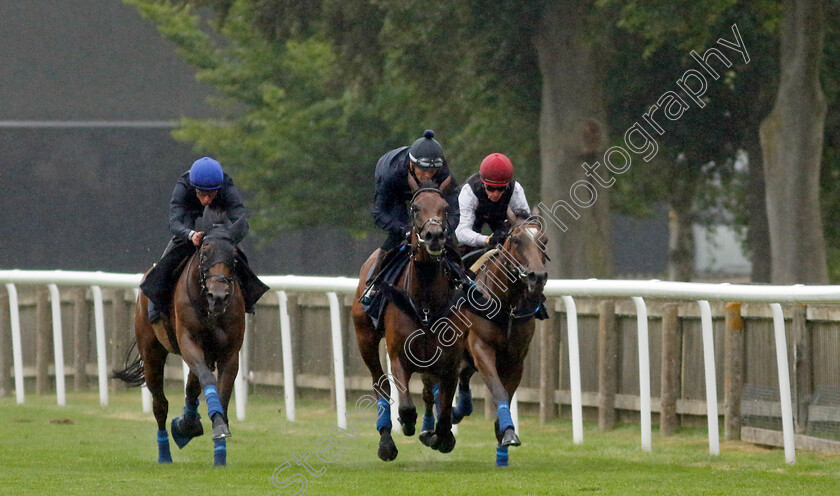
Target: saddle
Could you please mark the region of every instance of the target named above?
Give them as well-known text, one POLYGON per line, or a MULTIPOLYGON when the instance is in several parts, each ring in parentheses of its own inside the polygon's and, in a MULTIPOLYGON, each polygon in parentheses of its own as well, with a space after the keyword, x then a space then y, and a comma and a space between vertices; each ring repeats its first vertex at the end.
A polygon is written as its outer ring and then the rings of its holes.
MULTIPOLYGON (((388 262, 380 279, 379 284, 384 287, 387 286, 393 286, 398 280, 407 266, 410 260, 410 252, 407 245, 402 245, 398 250, 393 259, 388 262)), ((383 291, 378 291, 373 297, 369 305, 362 305, 362 309, 371 317, 374 327, 377 331, 381 331, 380 324, 387 303, 387 299, 383 291)), ((367 275, 368 281, 373 275, 374 267, 372 265, 367 275)))

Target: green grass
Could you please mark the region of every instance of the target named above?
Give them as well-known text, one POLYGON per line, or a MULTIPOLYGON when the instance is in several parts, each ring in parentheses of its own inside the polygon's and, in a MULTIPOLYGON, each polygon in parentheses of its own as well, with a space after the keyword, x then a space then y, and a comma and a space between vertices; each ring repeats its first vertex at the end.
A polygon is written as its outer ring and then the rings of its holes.
MULTIPOLYGON (((290 462, 293 467, 282 473, 281 481, 295 473, 305 474, 310 495, 492 494, 497 495, 587 494, 610 495, 836 495, 840 486, 840 456, 799 452, 795 465, 786 465, 781 449, 766 449, 739 442, 722 442, 720 457, 710 456, 704 430, 687 428, 666 439, 654 432, 652 453, 641 451, 638 425, 624 425, 608 433, 599 433, 595 424, 586 423, 583 445, 572 444, 571 423, 565 419, 541 426, 534 417, 523 417, 521 426, 523 446, 511 449, 510 468, 495 468, 495 442, 490 421, 485 420, 481 408, 461 425, 454 452, 444 455, 421 446, 415 437, 395 436, 400 456, 388 464, 376 457, 378 438, 372 423, 356 420, 359 437, 351 440, 332 431, 337 418, 324 399, 298 399, 298 421, 290 424, 281 410, 282 396, 251 395, 245 422, 238 422, 232 412, 231 430, 235 436, 228 441, 228 467, 212 467, 212 443, 207 433, 180 451, 172 442, 173 465, 157 466, 156 427, 152 415, 141 413, 138 391, 112 395, 109 408, 99 407, 97 393, 69 394, 66 407, 56 407, 54 397, 28 395, 25 405, 16 405, 13 397, 0 398, 0 421, 4 427, 0 460, 0 495, 86 495, 217 494, 254 495, 294 494, 300 484, 278 489, 271 484, 272 474, 281 463, 290 462), (333 433, 344 451, 336 461, 326 465, 314 458, 317 439, 333 433), (295 463, 294 454, 312 453, 309 459, 315 470, 325 468, 323 475, 315 478, 295 463)), ((170 414, 180 414, 183 392, 170 390, 170 414)), ((205 405, 202 400, 205 430, 209 434, 205 405)))

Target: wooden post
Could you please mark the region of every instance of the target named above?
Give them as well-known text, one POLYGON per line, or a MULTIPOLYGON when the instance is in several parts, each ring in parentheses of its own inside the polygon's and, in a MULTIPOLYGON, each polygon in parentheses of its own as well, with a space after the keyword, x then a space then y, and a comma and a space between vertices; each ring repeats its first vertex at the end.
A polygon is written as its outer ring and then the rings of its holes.
MULTIPOLYGON (((112 307, 111 305, 113 328, 111 333, 110 348, 111 370, 121 370, 125 365, 126 354, 130 346, 131 338, 132 339, 127 306, 125 303, 125 291, 121 289, 115 289, 112 295, 112 307)), ((125 383, 119 380, 113 379, 111 382, 111 389, 115 392, 125 391, 126 387, 125 383)))
POLYGON ((724 401, 725 405, 724 420, 724 440, 741 440, 741 426, 742 422, 740 409, 743 378, 744 328, 740 313, 741 309, 741 303, 732 302, 725 305, 725 344, 724 401))
POLYGON ((51 324, 51 320, 49 298, 49 293, 45 290, 38 290, 36 298, 36 378, 35 393, 40 395, 48 392, 50 383, 48 371, 48 367, 52 353, 51 324))
POLYGON ((10 371, 12 364, 11 326, 10 317, 8 296, 4 295, 0 300, 0 397, 10 394, 11 390, 11 376, 10 371))
POLYGON ((74 390, 77 392, 88 390, 88 380, 86 370, 87 361, 90 350, 89 329, 89 319, 88 306, 86 296, 87 288, 79 288, 74 291, 73 296, 74 320, 73 318, 74 334, 74 390))
POLYGON ((555 345, 558 340, 555 332, 554 299, 546 301, 546 306, 550 319, 538 321, 540 342, 540 368, 539 399, 540 403, 539 412, 540 423, 543 424, 554 419, 556 415, 555 392, 557 388, 558 369, 558 353, 555 345))
POLYGON ((680 394, 681 344, 678 311, 678 305, 673 303, 664 305, 662 321, 662 349, 661 372, 661 393, 660 432, 665 436, 670 436, 675 432, 679 422, 676 410, 676 404, 680 394))
POLYGON ((599 343, 598 360, 599 404, 599 430, 604 431, 612 429, 616 421, 615 399, 618 385, 617 373, 618 369, 618 332, 616 324, 614 301, 601 301, 599 305, 599 322, 598 339, 599 343))
POLYGON ((794 412, 795 422, 795 432, 799 434, 806 434, 807 428, 809 407, 813 390, 812 383, 811 337, 806 320, 807 307, 803 305, 795 305, 792 324, 792 335, 794 344, 795 342, 793 363, 795 380, 793 384, 793 395, 795 408, 794 412))

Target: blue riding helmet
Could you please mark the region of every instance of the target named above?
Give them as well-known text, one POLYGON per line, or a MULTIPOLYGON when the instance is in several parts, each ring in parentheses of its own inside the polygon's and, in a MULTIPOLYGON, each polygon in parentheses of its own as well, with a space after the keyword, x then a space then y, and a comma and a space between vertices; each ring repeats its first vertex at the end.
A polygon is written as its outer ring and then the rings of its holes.
POLYGON ((221 165, 215 160, 209 157, 204 157, 195 161, 190 169, 189 178, 191 183, 196 189, 203 190, 216 190, 221 188, 224 177, 221 165))

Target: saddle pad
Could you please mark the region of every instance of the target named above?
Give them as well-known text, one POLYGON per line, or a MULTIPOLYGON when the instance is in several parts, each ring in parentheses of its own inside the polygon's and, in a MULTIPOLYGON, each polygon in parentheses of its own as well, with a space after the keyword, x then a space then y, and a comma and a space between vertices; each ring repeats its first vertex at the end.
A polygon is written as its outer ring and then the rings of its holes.
POLYGON ((489 250, 476 260, 476 262, 471 266, 470 270, 475 274, 480 267, 498 252, 498 249, 494 248, 494 249, 489 250))

